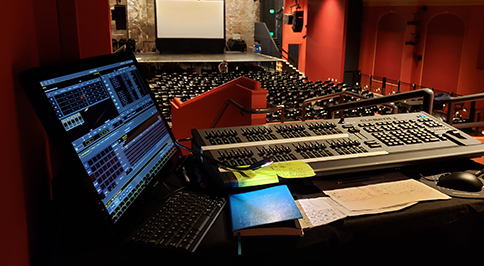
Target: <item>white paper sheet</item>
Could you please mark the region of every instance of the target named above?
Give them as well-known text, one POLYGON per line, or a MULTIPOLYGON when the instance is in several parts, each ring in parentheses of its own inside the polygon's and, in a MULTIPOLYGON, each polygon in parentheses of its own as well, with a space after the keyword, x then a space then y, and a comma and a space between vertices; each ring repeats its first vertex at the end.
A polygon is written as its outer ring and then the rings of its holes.
POLYGON ((306 228, 328 224, 346 217, 372 214, 376 214, 400 210, 416 204, 420 201, 451 199, 450 197, 415 180, 410 179, 408 180, 396 181, 356 187, 324 191, 329 197, 323 197, 304 199, 300 199, 297 201, 308 220, 301 223, 304 229, 306 228))
POLYGON ((304 217, 300 223, 303 228, 309 228, 322 225, 325 225, 349 216, 356 216, 382 213, 396 211, 409 207, 417 203, 415 202, 384 208, 370 210, 354 211, 350 211, 339 204, 329 197, 317 197, 319 198, 301 199, 297 201, 302 209, 300 209, 304 217))
MULTIPOLYGON (((320 198, 302 199, 298 200, 299 203, 303 209, 303 210, 310 222, 312 226, 317 226, 324 225, 343 218, 348 216, 342 212, 335 207, 331 205, 330 201, 333 201, 328 197, 318 197, 320 198)), ((303 226, 304 228, 304 223, 301 223, 303 226)))
POLYGON ((391 207, 414 202, 433 200, 439 200, 450 199, 450 197, 424 184, 412 179, 382 183, 370 185, 325 191, 323 192, 348 210, 353 211, 372 210, 391 207))

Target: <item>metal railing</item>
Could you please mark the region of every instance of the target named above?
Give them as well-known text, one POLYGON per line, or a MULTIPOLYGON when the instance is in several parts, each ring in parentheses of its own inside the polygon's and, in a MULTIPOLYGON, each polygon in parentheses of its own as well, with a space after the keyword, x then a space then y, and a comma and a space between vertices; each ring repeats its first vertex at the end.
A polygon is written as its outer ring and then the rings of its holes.
POLYGON ((457 128, 472 128, 476 127, 476 128, 484 126, 484 122, 475 122, 475 102, 479 100, 484 100, 484 93, 477 93, 479 94, 464 95, 466 96, 451 97, 447 100, 443 101, 443 103, 448 104, 447 111, 446 122, 451 125, 457 128), (453 119, 454 117, 456 104, 460 103, 464 103, 466 102, 471 102, 471 107, 469 120, 473 122, 463 123, 458 123, 454 125, 453 124, 453 119))
POLYGON ((281 110, 281 123, 284 123, 284 117, 285 109, 284 105, 280 105, 276 106, 271 104, 266 104, 270 107, 266 108, 258 109, 254 109, 246 108, 229 98, 230 99, 227 99, 224 105, 215 119, 211 126, 211 128, 215 128, 218 122, 225 111, 229 105, 230 104, 231 104, 238 108, 242 113, 253 114, 261 114, 274 113, 280 110, 281 110))
MULTIPOLYGON (((386 77, 381 77, 359 73, 360 77, 359 81, 361 87, 368 86, 368 90, 384 95, 388 95, 396 93, 411 91, 417 90, 425 88, 429 88, 430 87, 425 87, 417 84, 405 82, 398 80, 390 79, 386 77)), ((434 88, 430 88, 434 91, 435 92, 434 88)))
MULTIPOLYGON (((325 100, 334 98, 339 97, 339 104, 337 105, 345 103, 344 102, 344 96, 349 96, 354 97, 360 99, 368 99, 368 97, 353 92, 347 91, 344 91, 336 93, 333 94, 316 97, 309 99, 305 100, 302 104, 301 115, 301 120, 304 121, 306 120, 306 113, 307 107, 310 103, 318 101, 323 101, 325 100)), ((397 107, 392 103, 388 103, 390 104, 383 104, 387 107, 391 108, 394 113, 398 111, 397 107)), ((328 106, 327 109, 329 108, 328 106)))
POLYGON ((413 83, 410 83, 399 80, 391 79, 387 77, 381 77, 373 75, 364 74, 359 71, 345 71, 345 76, 350 77, 352 81, 351 85, 356 85, 356 82, 361 87, 372 92, 384 95, 388 95, 396 93, 411 91, 426 88, 430 88, 436 93, 440 92, 448 94, 452 96, 458 96, 451 92, 442 91, 428 86, 424 86, 413 83))
POLYGON ((279 46, 278 48, 280 52, 280 58, 281 58, 287 61, 289 64, 294 65, 295 65, 295 60, 287 51, 282 48, 282 46, 279 46))
POLYGON ((334 112, 336 111, 370 106, 383 104, 417 98, 423 97, 423 111, 432 114, 433 106, 433 98, 434 94, 432 90, 428 89, 422 89, 418 90, 389 95, 380 97, 366 99, 359 101, 352 102, 335 105, 326 108, 327 112, 331 114, 331 118, 334 118, 334 112))

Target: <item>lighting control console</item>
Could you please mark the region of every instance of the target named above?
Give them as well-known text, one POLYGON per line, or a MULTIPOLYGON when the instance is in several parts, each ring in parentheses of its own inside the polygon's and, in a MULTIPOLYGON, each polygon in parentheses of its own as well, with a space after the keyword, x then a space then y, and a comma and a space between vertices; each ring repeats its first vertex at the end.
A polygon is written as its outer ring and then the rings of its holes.
MULTIPOLYGON (((484 144, 463 132, 424 112, 365 117, 357 117, 276 124, 272 124, 193 130, 192 148, 205 155, 233 166, 244 166, 269 158, 275 162, 284 161, 299 160, 309 163, 319 177, 348 173, 399 167, 439 160, 464 157, 472 158, 484 155, 484 144)), ((232 173, 222 171, 217 167, 200 158, 207 169, 226 187, 238 187, 238 181, 232 173)))

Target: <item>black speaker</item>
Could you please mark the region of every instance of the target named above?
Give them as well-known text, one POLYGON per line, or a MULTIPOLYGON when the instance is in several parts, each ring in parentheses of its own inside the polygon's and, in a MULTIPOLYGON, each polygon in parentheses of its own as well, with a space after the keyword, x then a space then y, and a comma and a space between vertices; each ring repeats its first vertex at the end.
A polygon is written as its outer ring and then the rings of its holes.
POLYGON ((125 30, 127 29, 126 10, 126 6, 122 5, 115 5, 115 6, 114 10, 111 10, 112 17, 113 18, 111 19, 116 21, 116 30, 125 30))
POLYGON ((301 32, 303 27, 303 25, 304 11, 295 11, 293 14, 292 26, 293 32, 301 32))
POLYGON ((284 24, 288 25, 292 25, 293 23, 293 15, 291 14, 284 14, 283 21, 284 24))

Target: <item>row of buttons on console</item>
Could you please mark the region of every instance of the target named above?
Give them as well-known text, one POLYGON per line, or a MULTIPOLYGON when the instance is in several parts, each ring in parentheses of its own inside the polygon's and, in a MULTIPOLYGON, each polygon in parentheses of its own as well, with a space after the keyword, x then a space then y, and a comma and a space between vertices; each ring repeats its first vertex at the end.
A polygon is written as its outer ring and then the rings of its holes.
POLYGON ((229 130, 223 130, 207 131, 205 134, 205 138, 209 139, 216 138, 225 138, 234 137, 238 135, 236 131, 232 129, 227 129, 229 130))
POLYGON ((433 142, 444 141, 447 139, 444 137, 439 137, 434 134, 430 132, 419 130, 399 131, 395 131, 383 133, 381 132, 371 134, 382 142, 386 145, 389 146, 416 144, 426 142, 433 142))
MULTIPOLYGON (((218 157, 219 159, 229 163, 232 166, 238 166, 249 165, 258 161, 253 157, 254 154, 251 150, 243 148, 245 149, 232 149, 228 150, 218 151, 219 156, 218 157)), ((259 156, 265 159, 271 159, 275 162, 282 161, 298 160, 291 152, 292 151, 290 147, 282 145, 272 145, 266 146, 256 147, 259 156)))
POLYGON ((317 135, 327 135, 340 134, 343 132, 337 128, 329 128, 327 129, 313 129, 313 132, 317 135))
POLYGON ((281 145, 269 145, 271 146, 267 146, 257 147, 257 148, 259 155, 265 159, 269 158, 273 160, 271 161, 278 162, 296 160, 298 159, 292 154, 292 150, 289 146, 281 145))
MULTIPOLYGON (((218 145, 236 143, 240 143, 243 141, 238 137, 232 137, 228 138, 225 138, 209 139, 210 144, 213 145, 218 145)), ((274 140, 279 139, 273 134, 267 134, 263 135, 252 135, 246 136, 247 141, 252 142, 257 141, 261 141, 274 140)), ((281 133, 282 138, 290 138, 305 137, 310 136, 310 134, 306 132, 296 132, 292 133, 281 133)))
POLYGON ((211 145, 219 145, 226 144, 237 143, 241 143, 242 141, 239 137, 235 137, 233 138, 215 139, 210 139, 209 141, 211 145))

